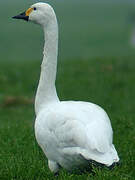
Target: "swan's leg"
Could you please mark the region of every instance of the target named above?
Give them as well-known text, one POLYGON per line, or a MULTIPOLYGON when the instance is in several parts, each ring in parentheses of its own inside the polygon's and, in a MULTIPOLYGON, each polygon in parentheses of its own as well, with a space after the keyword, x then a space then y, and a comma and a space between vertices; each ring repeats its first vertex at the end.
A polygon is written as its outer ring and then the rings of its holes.
POLYGON ((59 167, 59 166, 55 161, 49 160, 48 161, 48 165, 50 170, 56 175, 58 175, 59 167))

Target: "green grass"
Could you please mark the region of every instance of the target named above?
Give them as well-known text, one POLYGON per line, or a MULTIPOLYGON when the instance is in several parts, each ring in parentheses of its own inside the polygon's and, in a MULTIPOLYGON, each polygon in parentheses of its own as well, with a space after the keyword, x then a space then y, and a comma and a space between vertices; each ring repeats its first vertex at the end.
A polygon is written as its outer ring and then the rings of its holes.
MULTIPOLYGON (((134 57, 128 57, 120 58, 105 58, 85 59, 74 61, 64 61, 59 62, 58 70, 57 83, 56 81, 58 94, 61 100, 71 100, 69 99, 88 101, 98 104, 106 110, 110 117, 114 132, 114 142, 122 163, 120 167, 116 167, 113 171, 109 171, 106 169, 99 170, 95 168, 95 176, 89 173, 81 175, 68 174, 65 170, 61 170, 60 175, 55 179, 63 180, 82 180, 86 179, 101 180, 133 180, 135 176, 135 129, 134 122, 135 116, 134 111, 135 103, 134 99, 135 85, 134 81, 135 73, 135 64, 134 57)), ((40 62, 36 61, 12 62, 0 62, 0 144, 0 180, 50 180, 55 178, 48 168, 46 159, 36 142, 34 135, 34 119, 35 119, 33 102, 31 103, 35 93, 39 76, 40 66, 40 62)))

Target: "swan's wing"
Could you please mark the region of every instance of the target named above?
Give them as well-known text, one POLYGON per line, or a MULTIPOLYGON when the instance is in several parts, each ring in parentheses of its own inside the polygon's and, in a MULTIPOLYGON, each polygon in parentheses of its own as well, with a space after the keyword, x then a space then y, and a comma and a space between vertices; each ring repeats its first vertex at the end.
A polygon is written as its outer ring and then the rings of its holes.
POLYGON ((41 120, 36 121, 40 123, 36 126, 40 128, 36 130, 38 139, 37 140, 40 145, 44 151, 48 158, 59 158, 62 156, 65 158, 69 156, 73 157, 79 155, 83 156, 85 160, 91 160, 91 159, 96 161, 110 166, 113 162, 114 157, 117 157, 117 153, 114 148, 112 144, 112 130, 109 119, 105 112, 98 107, 90 104, 89 103, 85 105, 81 103, 77 105, 73 103, 68 103, 63 104, 59 106, 51 106, 51 109, 47 110, 46 113, 41 114, 41 116, 37 117, 41 120), (56 157, 56 153, 58 156, 56 157))
MULTIPOLYGON (((67 102, 64 102, 61 107, 64 107, 64 103, 67 105, 68 103, 68 109, 64 108, 61 111, 62 114, 60 115, 63 120, 59 122, 65 122, 64 131, 68 133, 62 133, 65 134, 65 138, 68 137, 74 137, 73 139, 77 144, 78 146, 82 147, 86 147, 86 146, 93 150, 96 150, 102 153, 106 152, 109 148, 112 143, 112 140, 113 134, 109 118, 105 111, 103 109, 96 105, 91 103, 83 102, 77 102, 71 101, 67 102)), ((62 130, 61 126, 59 130, 62 130)))
POLYGON ((113 159, 116 159, 117 155, 117 153, 115 149, 112 144, 112 129, 110 123, 110 121, 106 113, 102 110, 96 110, 96 114, 93 110, 93 113, 84 112, 83 110, 81 113, 81 109, 76 109, 80 111, 76 113, 74 108, 74 112, 70 112, 60 111, 60 114, 56 113, 55 118, 55 119, 57 123, 52 127, 55 127, 53 131, 55 136, 56 136, 58 148, 66 154, 69 155, 81 154, 85 159, 89 160, 91 159, 96 161, 107 165, 111 165, 114 161, 113 159), (56 119, 57 116, 57 121, 56 119))

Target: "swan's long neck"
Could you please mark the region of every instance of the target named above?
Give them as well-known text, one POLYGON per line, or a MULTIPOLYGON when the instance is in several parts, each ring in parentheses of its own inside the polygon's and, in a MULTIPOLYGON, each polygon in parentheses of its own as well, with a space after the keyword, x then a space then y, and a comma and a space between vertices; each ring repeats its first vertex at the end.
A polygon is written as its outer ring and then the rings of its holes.
POLYGON ((55 17, 53 21, 49 23, 47 27, 43 26, 45 41, 44 49, 43 54, 43 60, 41 66, 41 71, 39 83, 36 95, 35 104, 35 108, 36 114, 44 107, 49 103, 59 101, 56 91, 55 85, 57 66, 57 61, 58 43, 58 27, 56 17, 55 17))

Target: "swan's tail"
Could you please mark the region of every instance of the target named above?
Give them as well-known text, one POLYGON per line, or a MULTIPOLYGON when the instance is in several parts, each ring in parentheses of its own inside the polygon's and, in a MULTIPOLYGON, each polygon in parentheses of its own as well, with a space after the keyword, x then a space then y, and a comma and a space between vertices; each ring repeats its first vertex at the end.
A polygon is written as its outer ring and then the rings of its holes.
POLYGON ((116 150, 113 144, 112 145, 110 153, 112 156, 113 163, 111 164, 119 162, 119 158, 116 150))
POLYGON ((113 144, 112 145, 109 152, 105 153, 103 157, 102 158, 103 161, 100 163, 102 163, 108 167, 110 167, 110 168, 115 166, 119 161, 119 158, 116 150, 113 144))
POLYGON ((84 151, 81 153, 83 157, 89 161, 93 161, 98 163, 102 165, 100 166, 104 165, 111 168, 112 167, 113 167, 119 162, 119 158, 116 150, 113 144, 112 146, 111 146, 109 151, 105 153, 98 153, 100 152, 91 153, 84 151))

